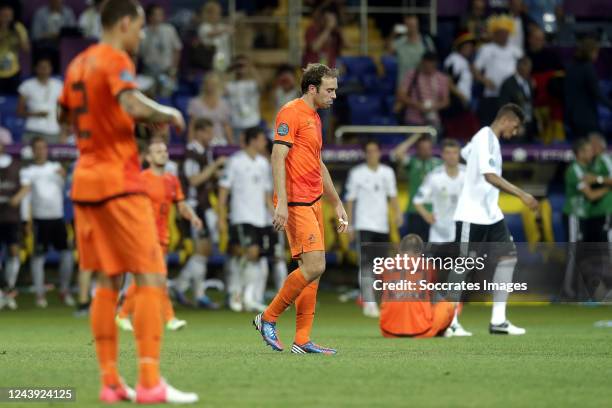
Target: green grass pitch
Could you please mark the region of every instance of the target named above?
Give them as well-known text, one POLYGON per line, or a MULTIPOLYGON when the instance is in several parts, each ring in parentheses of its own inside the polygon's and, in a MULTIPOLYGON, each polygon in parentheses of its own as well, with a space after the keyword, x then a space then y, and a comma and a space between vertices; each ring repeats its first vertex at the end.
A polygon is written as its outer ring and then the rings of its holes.
MULTIPOLYGON (((406 339, 382 339, 376 321, 363 317, 355 304, 339 304, 331 294, 321 294, 313 334, 314 341, 338 348, 340 354, 333 356, 294 355, 288 352, 276 353, 266 347, 251 325, 251 313, 234 314, 226 311, 212 312, 178 309, 177 315, 188 320, 188 327, 180 333, 165 333, 162 366, 163 373, 171 383, 181 389, 198 392, 202 401, 197 406, 218 407, 544 407, 578 406, 582 408, 612 406, 612 328, 594 328, 593 322, 612 318, 612 309, 608 307, 554 306, 512 306, 508 315, 514 322, 527 328, 528 335, 520 337, 491 336, 486 332, 490 308, 482 305, 465 306, 462 319, 465 328, 475 331, 472 338, 412 340, 406 339)), ((71 310, 54 305, 44 311, 33 309, 31 299, 23 299, 17 312, 0 311, 0 386, 70 386, 76 388, 77 403, 54 404, 53 406, 97 407, 98 375, 88 320, 72 318, 71 310)), ((120 371, 130 384, 134 382, 136 370, 134 345, 130 334, 121 333, 120 371)), ((294 327, 294 310, 289 310, 279 321, 280 334, 285 346, 290 346, 294 327)), ((40 407, 49 405, 12 403, 6 408, 24 406, 40 407)))

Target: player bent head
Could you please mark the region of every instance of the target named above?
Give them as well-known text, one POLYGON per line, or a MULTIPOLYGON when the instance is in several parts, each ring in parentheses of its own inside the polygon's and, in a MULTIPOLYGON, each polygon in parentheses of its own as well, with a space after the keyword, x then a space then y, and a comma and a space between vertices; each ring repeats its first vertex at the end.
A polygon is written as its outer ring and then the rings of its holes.
POLYGON ((308 64, 303 73, 301 84, 301 88, 303 95, 308 97, 313 104, 315 109, 326 109, 331 107, 336 96, 336 91, 338 87, 337 79, 338 73, 337 69, 332 69, 323 64, 315 63, 317 64, 308 64))
POLYGON ((457 140, 453 139, 444 139, 442 142, 442 146, 441 157, 445 164, 450 167, 454 167, 458 165, 460 160, 460 145, 457 140))
POLYGON ((423 254, 424 246, 423 240, 416 234, 408 234, 400 241, 399 250, 400 254, 405 254, 411 257, 418 257, 423 254))
POLYGON ((500 132, 498 136, 506 139, 510 139, 515 136, 519 135, 520 131, 525 120, 525 115, 522 109, 517 105, 509 102, 500 108, 494 121, 492 126, 500 132))
POLYGON ((573 151, 578 162, 586 164, 590 163, 593 159, 594 155, 592 144, 585 138, 580 138, 574 142, 573 147, 573 151))
POLYGON ((142 36, 142 29, 145 21, 144 12, 140 4, 137 0, 106 0, 102 7, 100 17, 103 30, 102 40, 105 42, 116 43, 123 49, 130 54, 137 54, 142 36))

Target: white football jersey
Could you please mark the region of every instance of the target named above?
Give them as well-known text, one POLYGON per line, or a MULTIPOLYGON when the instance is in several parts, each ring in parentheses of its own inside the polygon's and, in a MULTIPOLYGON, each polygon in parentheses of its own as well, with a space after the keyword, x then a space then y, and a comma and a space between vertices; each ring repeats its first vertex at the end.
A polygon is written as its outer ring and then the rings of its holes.
POLYGON ((465 174, 465 166, 459 164, 459 172, 453 177, 449 176, 444 165, 437 167, 428 174, 420 187, 413 201, 416 204, 423 204, 427 203, 432 205, 432 213, 435 219, 435 223, 430 226, 429 233, 429 242, 454 242, 455 236, 455 222, 453 218, 463 186, 465 174))
POLYGON ((504 218, 503 214, 499 206, 499 189, 486 181, 484 174, 493 173, 501 177, 502 171, 502 158, 499 140, 490 127, 483 127, 462 150, 461 155, 467 162, 466 167, 464 185, 460 195, 455 214, 454 220, 476 224, 489 225, 496 223, 504 218))
POLYGON ((230 211, 229 216, 230 224, 250 224, 260 228, 266 226, 269 215, 266 203, 266 197, 272 193, 271 172, 271 167, 268 161, 262 156, 258 155, 254 158, 250 157, 245 151, 239 151, 230 157, 226 163, 222 178, 219 182, 220 186, 230 191, 230 211))
POLYGON ((364 163, 356 166, 350 170, 346 186, 346 201, 355 201, 353 227, 359 231, 368 231, 380 233, 389 233, 388 210, 388 198, 397 197, 397 188, 395 175, 392 168, 386 165, 380 164, 374 171, 364 163))
POLYGON ((20 181, 23 186, 31 186, 31 212, 32 218, 45 220, 54 219, 61 219, 64 215, 64 186, 65 180, 59 173, 61 167, 60 163, 49 161, 41 165, 33 164, 21 170, 20 175, 20 181))

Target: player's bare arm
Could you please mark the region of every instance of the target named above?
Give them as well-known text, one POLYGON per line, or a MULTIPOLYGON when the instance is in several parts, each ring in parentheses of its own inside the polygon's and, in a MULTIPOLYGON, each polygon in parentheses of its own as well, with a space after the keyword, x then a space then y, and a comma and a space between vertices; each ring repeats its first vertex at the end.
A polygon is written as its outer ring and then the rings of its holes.
POLYGON ((505 192, 513 195, 519 198, 526 206, 532 210, 536 210, 538 207, 538 202, 532 195, 528 193, 511 183, 505 179, 493 173, 485 173, 484 176, 486 181, 496 187, 505 192))
POLYGON ((285 161, 290 149, 288 146, 276 143, 273 147, 271 157, 272 172, 273 174, 274 189, 277 197, 277 202, 273 217, 273 225, 276 231, 283 231, 287 223, 288 213, 288 207, 286 185, 286 178, 285 161))
POLYGON ((596 201, 600 199, 604 196, 609 192, 609 187, 592 188, 589 184, 585 184, 582 188, 579 188, 579 189, 589 201, 596 201))
POLYGON ((196 214, 191 207, 184 202, 185 201, 181 201, 177 203, 177 208, 179 213, 181 217, 187 220, 198 230, 202 229, 203 226, 202 221, 196 214))
POLYGON ((147 97, 138 90, 129 90, 121 93, 119 97, 119 103, 124 110, 137 121, 152 124, 163 124, 167 123, 173 125, 179 133, 185 130, 185 122, 181 112, 174 108, 162 105, 147 97))
POLYGON ((348 221, 348 217, 341 200, 336 190, 327 167, 321 159, 321 169, 323 181, 323 191, 326 198, 334 207, 335 209, 339 224, 337 230, 340 234, 348 231, 349 222, 348 221))
POLYGON ((228 228, 227 227, 227 205, 229 193, 229 189, 220 186, 218 193, 218 203, 217 208, 218 220, 219 232, 223 233, 227 232, 228 228))
POLYGON ((408 150, 418 141, 421 136, 420 134, 413 134, 407 139, 401 143, 392 150, 390 154, 392 160, 397 161, 401 161, 405 156, 408 150))
POLYGON ((213 163, 207 166, 199 173, 192 176, 188 179, 190 186, 196 187, 206 182, 212 178, 216 173, 225 163, 227 159, 225 156, 220 156, 222 157, 217 158, 213 163))
POLYGON ((423 204, 420 204, 414 203, 414 206, 416 210, 426 222, 430 225, 434 224, 436 220, 434 216, 431 212, 427 210, 423 204))

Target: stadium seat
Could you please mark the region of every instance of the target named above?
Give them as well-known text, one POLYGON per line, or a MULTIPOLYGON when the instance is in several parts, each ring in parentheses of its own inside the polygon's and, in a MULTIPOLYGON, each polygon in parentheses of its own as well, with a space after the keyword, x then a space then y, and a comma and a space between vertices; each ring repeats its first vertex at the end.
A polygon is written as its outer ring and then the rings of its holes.
POLYGON ((362 77, 361 80, 362 83, 366 92, 371 94, 390 95, 394 94, 395 90, 395 85, 396 81, 393 79, 385 77, 381 77, 374 75, 369 74, 362 77))
POLYGON ((189 101, 192 97, 191 96, 181 95, 177 95, 174 99, 174 106, 183 113, 184 116, 187 117, 187 109, 189 101))
POLYGON ((5 116, 16 115, 17 104, 18 102, 18 96, 12 95, 0 95, 0 117, 4 118, 5 116))
POLYGON ((352 125, 365 125, 369 124, 369 118, 373 116, 382 113, 383 106, 381 97, 373 95, 348 95, 348 101, 350 113, 350 120, 352 125))
POLYGON ((389 78, 397 79, 398 71, 398 66, 396 56, 386 55, 381 57, 381 62, 383 66, 384 70, 384 77, 389 78))
POLYGON ((554 193, 556 194, 551 194, 547 197, 551 205, 553 213, 561 213, 563 209, 563 206, 565 201, 564 194, 560 193, 554 193))
POLYGON ((14 141, 17 142, 21 141, 21 136, 24 130, 25 120, 15 115, 8 115, 2 118, 3 125, 11 132, 14 141))
POLYGON ((527 241, 524 228, 522 217, 520 213, 514 214, 505 214, 505 220, 509 230, 515 242, 525 242, 527 241))
POLYGON ((337 66, 341 69, 343 76, 355 78, 362 78, 367 75, 376 75, 377 73, 376 66, 371 58, 366 56, 356 56, 352 57, 342 57, 338 58, 337 66))

